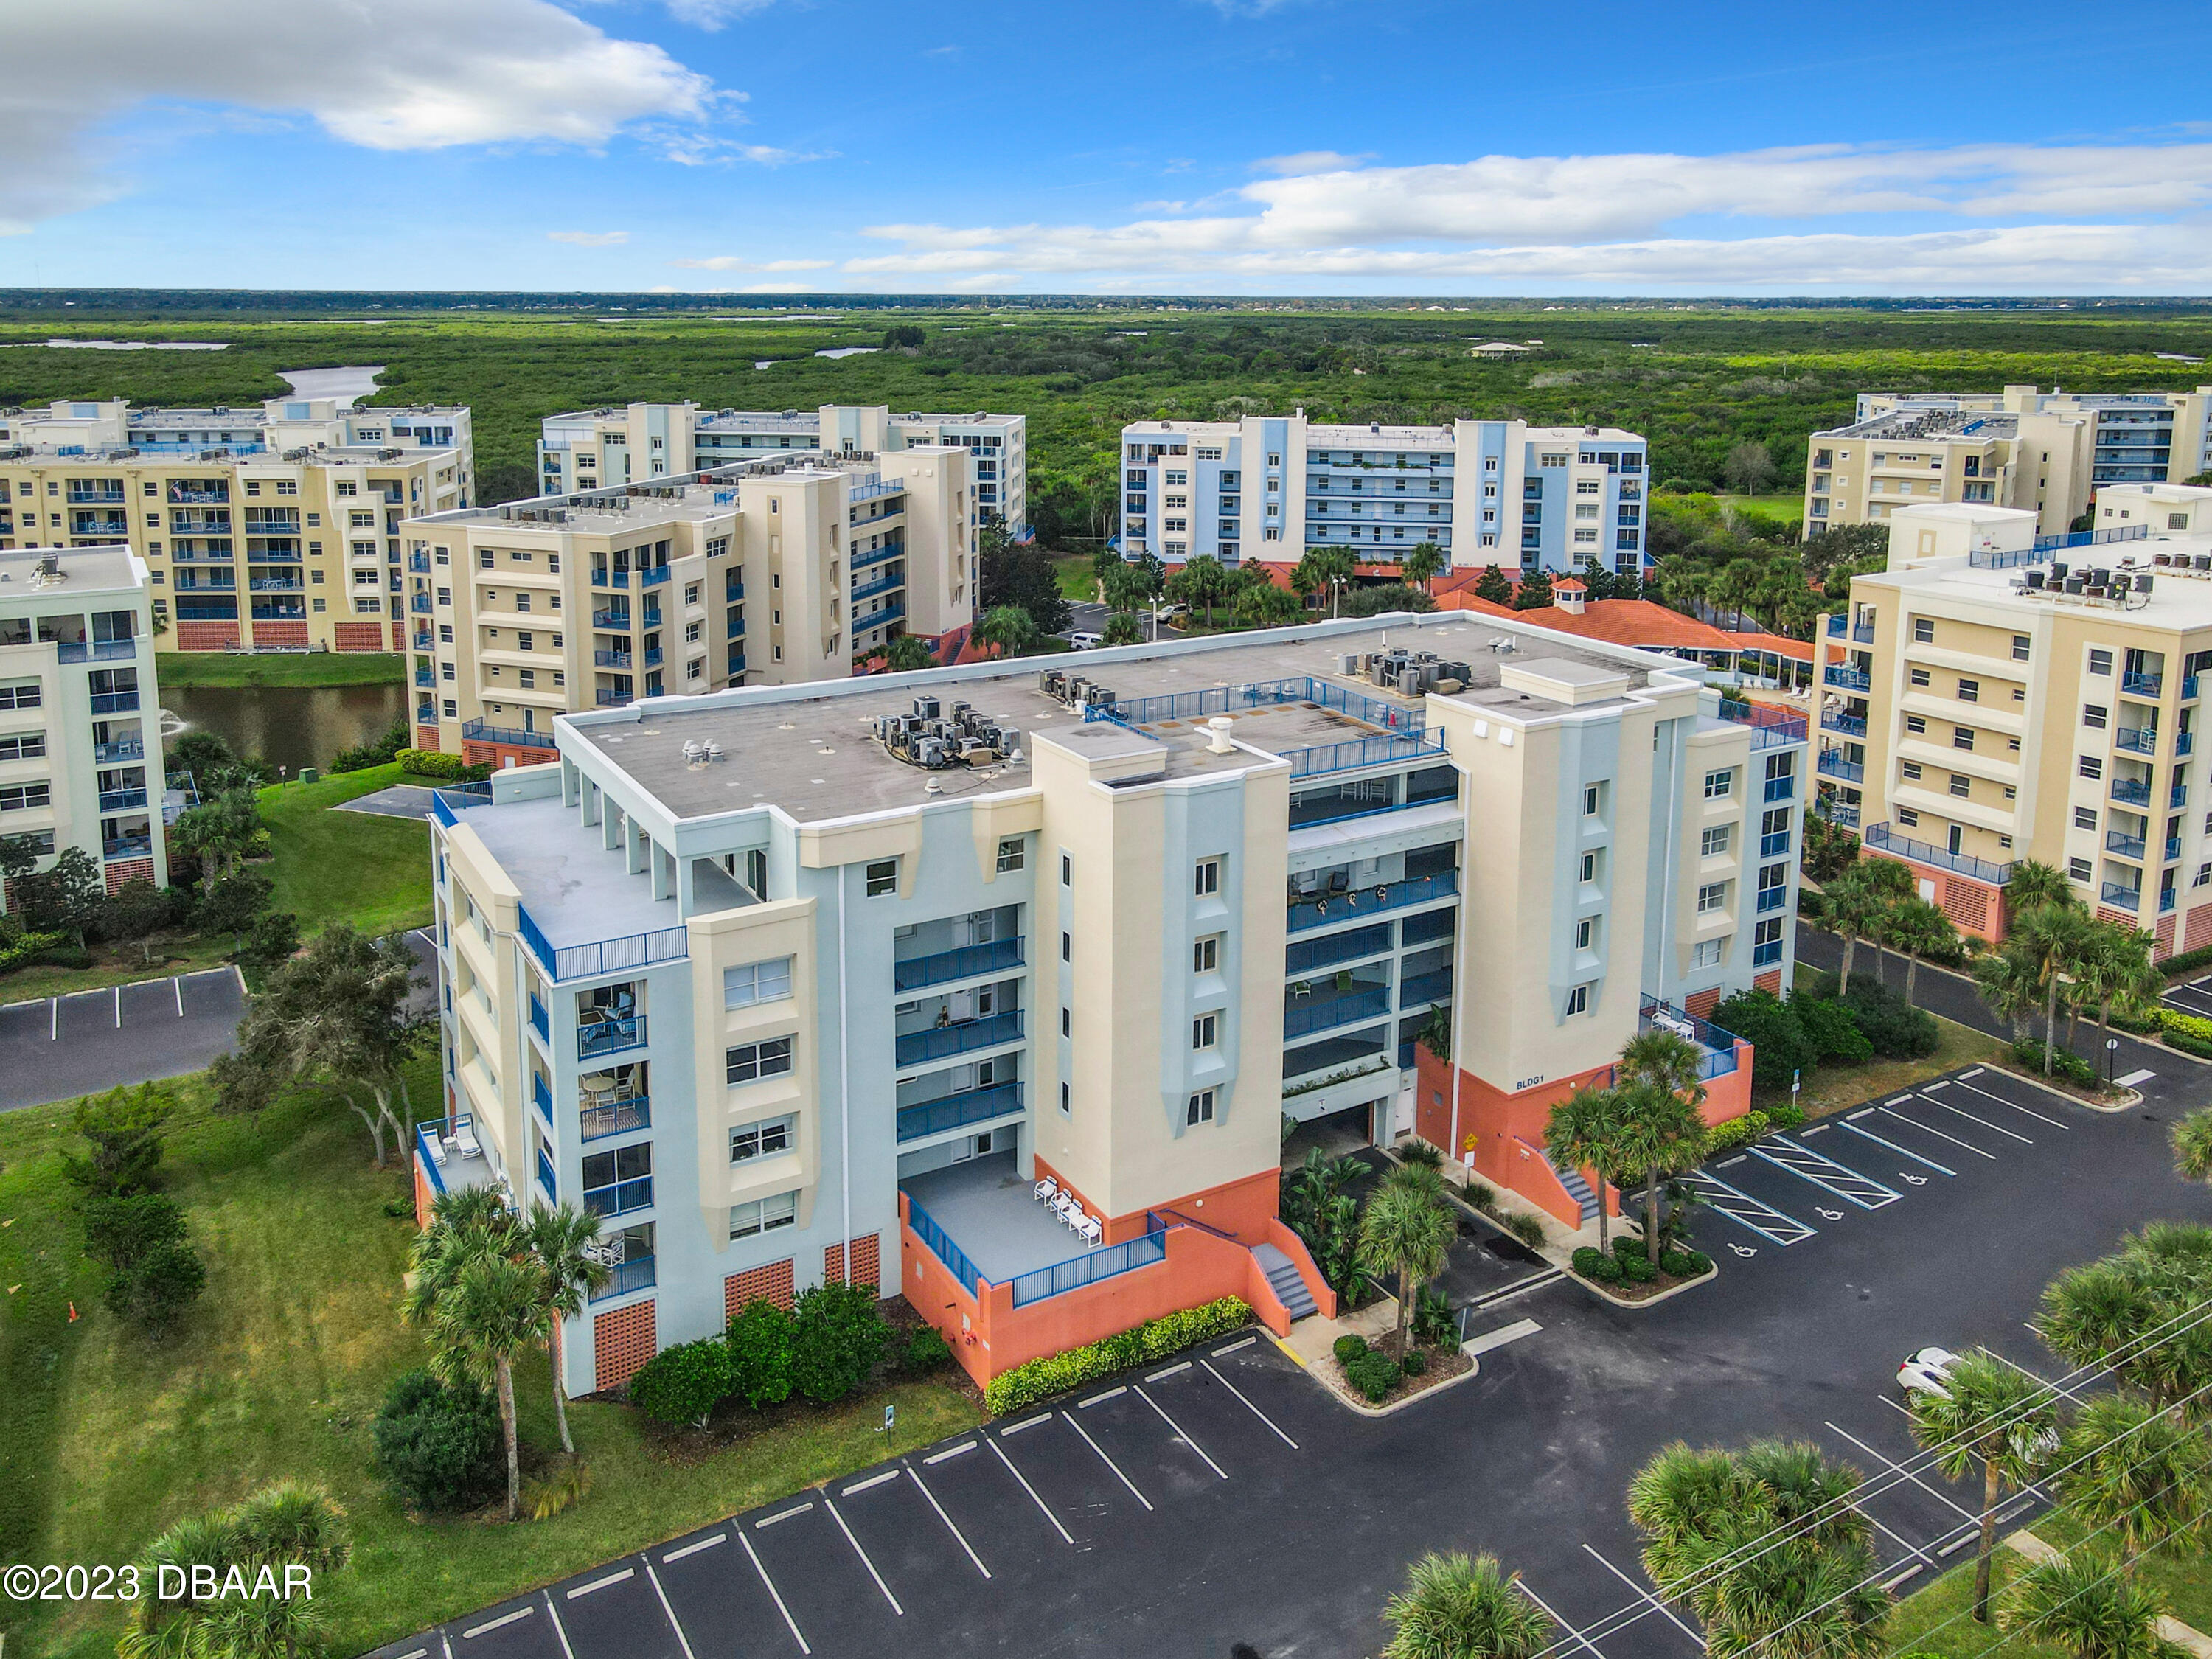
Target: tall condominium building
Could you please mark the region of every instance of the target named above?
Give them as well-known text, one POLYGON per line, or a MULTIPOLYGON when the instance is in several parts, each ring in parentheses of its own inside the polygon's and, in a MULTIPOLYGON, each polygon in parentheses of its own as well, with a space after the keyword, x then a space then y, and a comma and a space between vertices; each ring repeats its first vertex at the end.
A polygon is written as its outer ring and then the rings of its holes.
POLYGON ((441 793, 433 816, 447 1117, 418 1139, 418 1201, 459 1183, 500 1182, 520 1202, 576 1200, 604 1217, 618 1266, 561 1346, 572 1390, 617 1385, 660 1346, 713 1333, 742 1304, 846 1275, 908 1297, 977 1377, 1224 1293, 1245 1297, 1276 1329, 1331 1296, 1276 1212, 1281 1120, 1338 1115, 1378 1139, 1414 1129, 1576 1226, 1586 1212, 1540 1150, 1549 1104, 1609 1069, 1625 1039, 1658 1022, 1699 1044, 1715 1119, 1747 1109, 1749 1048, 1695 1017, 1724 991, 1789 975, 1803 721, 1718 702, 1693 667, 1514 623, 1437 613, 805 686, 753 687, 558 719, 550 763, 496 772, 487 794, 441 793), (1415 1031, 1448 1009, 1458 1066, 1416 1059, 1415 1031))
POLYGON ((888 456, 908 448, 961 447, 971 452, 977 528, 997 521, 1016 533, 1026 525, 1026 418, 1021 415, 894 413, 887 407, 826 404, 813 411, 706 410, 688 401, 678 404, 635 404, 551 416, 544 421, 538 450, 540 483, 547 495, 617 485, 793 451, 858 453, 888 456))
POLYGON ((1121 433, 1121 550, 1127 557, 1148 551, 1171 564, 1202 554, 1234 564, 1244 557, 1295 560, 1309 547, 1346 544, 1387 562, 1424 542, 1439 547, 1450 564, 1568 571, 1594 560, 1620 571, 1641 571, 1647 471, 1644 439, 1612 428, 1534 428, 1519 421, 1458 421, 1451 427, 1311 425, 1301 410, 1289 417, 1248 416, 1236 422, 1150 422, 1127 426, 1121 433))
POLYGON ((168 884, 164 823, 187 805, 185 795, 166 791, 146 564, 127 546, 117 544, 64 550, 0 551, 0 836, 30 837, 44 854, 80 848, 102 866, 109 892, 134 879, 168 884))
POLYGON ((973 619, 972 539, 975 507, 969 451, 943 447, 908 448, 888 456, 805 452, 532 501, 440 513, 405 522, 408 635, 418 744, 497 764, 529 763, 551 756, 556 714, 724 688, 843 678, 903 632, 957 649, 973 619))
POLYGON ((2109 484, 2099 489, 2094 531, 2039 537, 2033 513, 1992 506, 1923 504, 1891 515, 1888 568, 1853 580, 1850 614, 1828 617, 1820 637, 1823 692, 1817 775, 1824 812, 1860 830, 1866 850, 1910 862, 1923 891, 1964 928, 1994 940, 2007 925, 2000 894, 2017 860, 2032 858, 2063 869, 2094 908, 2154 932, 2160 955, 2212 944, 2212 797, 2194 753, 2200 678, 2212 665, 2212 490, 2168 484, 2109 484))
POLYGON ((257 409, 133 410, 126 402, 55 402, 48 410, 0 412, 0 549, 128 544, 147 565, 154 620, 172 650, 220 650, 240 646, 382 652, 404 649, 398 526, 402 517, 462 506, 469 498, 471 462, 470 411, 465 408, 349 408, 331 399, 273 399, 257 409))
POLYGON ((2114 483, 2180 483, 2212 467, 2212 386, 2185 392, 2069 394, 2019 385, 1990 393, 1861 393, 1851 425, 1812 434, 1805 490, 1808 533, 1828 526, 1879 521, 1899 508, 1935 501, 1990 504, 2033 511, 2044 534, 2061 534, 2088 508, 2092 495, 2114 483))

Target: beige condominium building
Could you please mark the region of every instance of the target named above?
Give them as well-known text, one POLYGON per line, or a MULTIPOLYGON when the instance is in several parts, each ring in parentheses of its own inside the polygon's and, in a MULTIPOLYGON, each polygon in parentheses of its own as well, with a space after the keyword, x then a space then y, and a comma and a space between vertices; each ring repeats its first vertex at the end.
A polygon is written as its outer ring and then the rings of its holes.
POLYGON ((1820 640, 1822 694, 1816 774, 1822 811, 1860 830, 1866 850, 1910 862, 1923 891, 1964 928, 1994 940, 2005 930, 2001 891, 2016 860, 2033 858, 2063 869, 2094 909, 2154 932, 2160 955, 2212 944, 2212 795, 2194 739, 2201 719, 2200 678, 2212 665, 2212 490, 2173 484, 2110 484, 2099 489, 2094 530, 2040 537, 2032 512, 1993 506, 1924 504, 1891 515, 1888 568, 1853 580, 1850 613, 1828 617, 1820 640))
POLYGON ((615 1386, 660 1347, 714 1333, 744 1304, 846 1276, 908 1297, 977 1378, 1223 1294, 1245 1297, 1276 1329, 1333 1298, 1276 1212, 1282 1120, 1332 1117, 1364 1139, 1417 1133, 1577 1225, 1595 1208, 1582 1176, 1544 1161, 1541 1123, 1552 1103, 1609 1070, 1626 1038, 1661 1024, 1696 1042, 1716 1120, 1747 1109, 1750 1049, 1695 1016, 1728 990, 1789 982, 1804 722, 1724 703, 1679 660, 1567 639, 1523 622, 1407 616, 805 685, 754 685, 557 718, 547 763, 499 770, 482 793, 441 792, 433 817, 447 1116, 417 1139, 418 1202, 460 1183, 500 1183, 520 1203, 577 1201, 605 1218, 614 1275, 561 1344, 572 1391, 615 1386), (1447 1010, 1457 1060, 1417 1057, 1415 1033, 1447 1010))
POLYGON ((1899 507, 1936 501, 1990 504, 2034 511, 2044 534, 2064 532, 2087 508, 2093 494, 2113 484, 2179 483, 2212 469, 2212 390, 2112 393, 2042 392, 2033 385, 2013 385, 1994 392, 1860 393, 1851 425, 1812 435, 1805 491, 1808 533, 1829 526, 1880 521, 1899 507))
POLYGON ((916 635, 951 655, 974 620, 974 489, 969 451, 941 447, 887 454, 806 452, 530 501, 437 514, 405 522, 405 603, 417 744, 496 764, 531 763, 552 755, 555 715, 652 698, 847 677, 902 633, 916 635))
POLYGON ((404 649, 398 524, 404 517, 459 507, 470 499, 471 415, 466 408, 352 408, 331 399, 274 399, 253 409, 134 409, 125 401, 56 401, 48 410, 0 411, 0 549, 128 544, 147 566, 154 624, 167 649, 216 651, 240 647, 386 652, 404 649))
POLYGON ((112 544, 77 549, 0 551, 0 836, 31 838, 46 868, 51 855, 77 847, 100 865, 109 892, 134 879, 168 884, 165 824, 191 803, 190 787, 166 788, 146 564, 126 545, 112 544))
POLYGON ((969 414, 894 413, 888 407, 825 404, 814 410, 712 410, 685 404, 636 403, 546 416, 538 449, 541 487, 547 495, 617 485, 796 451, 857 453, 888 456, 908 448, 955 447, 968 450, 972 465, 975 531, 995 521, 1017 535, 1026 526, 1026 416, 980 411, 969 414))

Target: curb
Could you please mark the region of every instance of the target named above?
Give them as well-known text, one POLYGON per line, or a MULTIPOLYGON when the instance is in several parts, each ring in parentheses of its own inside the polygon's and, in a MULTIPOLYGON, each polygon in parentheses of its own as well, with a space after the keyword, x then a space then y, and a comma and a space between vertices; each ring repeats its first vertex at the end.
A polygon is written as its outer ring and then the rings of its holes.
POLYGON ((1705 1286, 1720 1277, 1720 1265, 1717 1259, 1707 1273, 1673 1286, 1651 1297, 1632 1301, 1622 1297, 1568 1268, 1566 1277, 1586 1291, 1625 1311, 1639 1312, 1659 1305, 1682 1293, 1705 1286))
POLYGON ((1992 1060, 1982 1062, 1991 1069, 2011 1076, 2065 1103, 2109 1115, 2116 1115, 2132 1110, 2142 1104, 2145 1098, 2140 1091, 2130 1089, 2123 1091, 2122 1097, 2115 1101, 2102 1103, 2090 1101, 2046 1083, 2038 1075, 2021 1071, 2009 1064, 1992 1060))
POLYGON ((1421 1404, 1455 1386, 1473 1381, 1481 1373, 1480 1358, 1470 1355, 1470 1370, 1455 1376, 1431 1384, 1417 1393, 1382 1406, 1371 1406, 1343 1392, 1332 1379, 1315 1366, 1291 1355, 1332 1400, 1364 1418, 1380 1419, 1421 1404))

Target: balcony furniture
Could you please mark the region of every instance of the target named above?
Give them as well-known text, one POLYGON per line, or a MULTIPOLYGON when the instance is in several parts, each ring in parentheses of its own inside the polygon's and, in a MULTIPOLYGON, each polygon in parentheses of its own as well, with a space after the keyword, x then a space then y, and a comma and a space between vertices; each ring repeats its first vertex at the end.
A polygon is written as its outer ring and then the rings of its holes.
POLYGON ((1057 1182, 1048 1176, 1037 1181, 1033 1188, 1033 1195, 1039 1200, 1048 1201, 1058 1191, 1057 1182))
POLYGON ((453 1139, 454 1144, 464 1157, 476 1158, 482 1156, 481 1146, 474 1134, 471 1123, 463 1123, 457 1127, 453 1139))
POLYGON ((1087 1243, 1097 1244, 1103 1237, 1103 1224, 1097 1218, 1085 1216, 1082 1220, 1079 1231, 1087 1243))

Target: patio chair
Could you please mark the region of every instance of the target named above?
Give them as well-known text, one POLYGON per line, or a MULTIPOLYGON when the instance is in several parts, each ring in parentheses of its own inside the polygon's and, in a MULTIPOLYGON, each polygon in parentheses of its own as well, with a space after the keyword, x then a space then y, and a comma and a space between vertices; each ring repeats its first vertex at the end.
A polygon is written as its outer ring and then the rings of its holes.
POLYGON ((454 1143, 463 1156, 471 1158, 482 1157, 481 1146, 474 1133, 472 1127, 465 1125, 457 1128, 454 1138, 454 1143))
POLYGON ((1033 1187, 1033 1196, 1042 1201, 1049 1201, 1058 1192, 1057 1182, 1049 1176, 1037 1181, 1033 1187))
POLYGON ((1063 1192, 1050 1200, 1050 1207, 1056 1217, 1064 1224, 1073 1228, 1078 1224, 1075 1218, 1082 1214, 1079 1206, 1063 1192))
POLYGON ((1078 1231, 1087 1243, 1097 1244, 1103 1237, 1103 1224, 1096 1218, 1085 1216, 1078 1231))
POLYGON ((446 1152, 441 1135, 434 1132, 423 1138, 434 1164, 442 1168, 446 1161, 446 1152))

